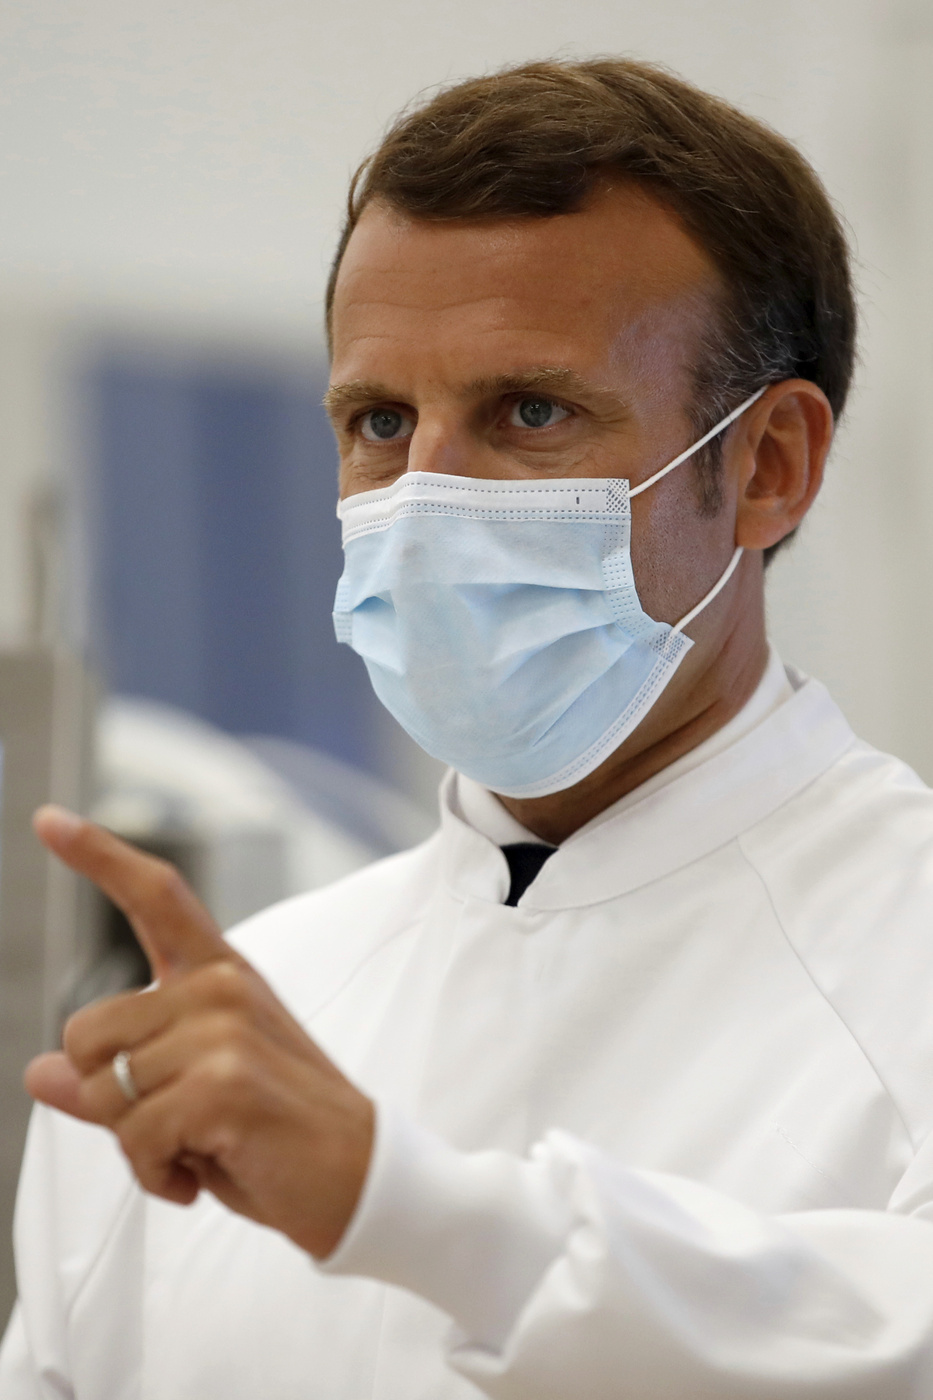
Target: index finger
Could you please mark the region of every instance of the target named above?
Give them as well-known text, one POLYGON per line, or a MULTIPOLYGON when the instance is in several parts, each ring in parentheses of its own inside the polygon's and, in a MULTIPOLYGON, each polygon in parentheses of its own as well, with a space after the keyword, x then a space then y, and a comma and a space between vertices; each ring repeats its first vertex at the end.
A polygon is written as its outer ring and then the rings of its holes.
POLYGON ((134 847, 99 826, 55 805, 40 807, 32 821, 41 842, 71 868, 92 880, 126 915, 150 963, 154 976, 159 978, 175 972, 189 970, 219 958, 235 957, 210 914, 173 866, 134 847))

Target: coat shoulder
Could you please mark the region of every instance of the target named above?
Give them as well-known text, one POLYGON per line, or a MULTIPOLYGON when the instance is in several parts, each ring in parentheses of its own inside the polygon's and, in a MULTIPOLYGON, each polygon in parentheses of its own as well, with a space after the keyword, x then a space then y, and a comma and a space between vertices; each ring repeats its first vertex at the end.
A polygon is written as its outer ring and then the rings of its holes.
POLYGON ((380 860, 323 888, 289 898, 249 918, 228 933, 229 941, 269 982, 294 1013, 305 1019, 380 948, 423 920, 437 881, 441 839, 439 831, 416 848, 380 860))
POLYGON ((879 1074, 916 1144, 933 1130, 933 792, 905 763, 858 741, 816 781, 739 840, 744 853, 761 878, 786 937, 814 983, 846 1025, 879 1074))

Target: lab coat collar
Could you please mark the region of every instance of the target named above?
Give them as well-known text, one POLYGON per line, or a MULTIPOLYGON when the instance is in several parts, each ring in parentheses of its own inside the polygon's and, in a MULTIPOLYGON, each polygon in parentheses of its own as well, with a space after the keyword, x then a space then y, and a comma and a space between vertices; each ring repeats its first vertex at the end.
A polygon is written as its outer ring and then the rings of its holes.
MULTIPOLYGON (((558 848, 520 900, 519 911, 546 912, 591 905, 623 895, 715 851, 772 813, 826 771, 856 739, 842 714, 820 682, 810 679, 789 699, 741 740, 642 800, 624 807, 617 815, 580 829, 558 848)), ((443 875, 454 896, 503 903, 508 889, 508 869, 500 848, 462 820, 456 809, 456 774, 448 773, 441 787, 443 875)))

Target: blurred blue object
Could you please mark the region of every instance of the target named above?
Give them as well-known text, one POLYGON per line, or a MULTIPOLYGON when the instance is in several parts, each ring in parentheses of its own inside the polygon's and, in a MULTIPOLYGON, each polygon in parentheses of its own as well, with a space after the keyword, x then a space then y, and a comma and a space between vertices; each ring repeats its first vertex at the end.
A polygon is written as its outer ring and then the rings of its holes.
POLYGON ((336 504, 336 450, 320 399, 326 384, 326 371, 202 359, 181 348, 176 356, 116 344, 93 357, 85 389, 91 409, 91 548, 96 659, 111 690, 176 705, 232 733, 265 734, 311 746, 352 764, 377 770, 375 702, 360 661, 334 639, 330 614, 341 561, 336 504))

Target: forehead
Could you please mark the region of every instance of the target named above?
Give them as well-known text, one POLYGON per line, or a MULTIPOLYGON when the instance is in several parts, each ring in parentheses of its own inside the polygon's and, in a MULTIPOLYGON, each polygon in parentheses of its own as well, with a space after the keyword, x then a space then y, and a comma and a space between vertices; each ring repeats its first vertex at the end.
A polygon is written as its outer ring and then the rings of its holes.
POLYGON ((674 213, 635 184, 600 186, 581 210, 566 215, 479 220, 431 221, 412 218, 377 202, 365 209, 347 245, 335 290, 332 325, 336 374, 366 373, 373 357, 449 353, 464 345, 474 360, 532 359, 539 363, 644 355, 691 340, 719 285, 712 262, 674 213))

